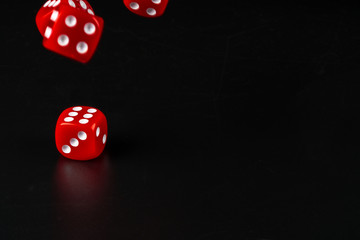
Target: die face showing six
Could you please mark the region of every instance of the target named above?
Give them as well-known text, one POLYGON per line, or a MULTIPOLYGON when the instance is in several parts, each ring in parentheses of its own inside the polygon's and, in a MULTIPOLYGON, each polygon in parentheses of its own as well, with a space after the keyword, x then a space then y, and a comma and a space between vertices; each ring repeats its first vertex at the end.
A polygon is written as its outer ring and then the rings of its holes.
POLYGON ((59 54, 73 59, 80 62, 85 63, 89 61, 94 53, 101 37, 103 26, 103 18, 88 14, 87 12, 65 5, 64 5, 59 8, 59 13, 51 30, 51 33, 44 37, 43 43, 44 47, 59 54))
POLYGON ((64 157, 75 160, 89 160, 98 157, 104 149, 107 139, 108 133, 106 117, 101 111, 95 108, 84 106, 78 106, 65 109, 60 115, 57 122, 55 132, 55 140, 57 149, 64 157))
POLYGON ((144 17, 153 18, 161 16, 164 12, 168 3, 168 0, 125 0, 123 1, 126 7, 132 12, 136 14, 144 17))

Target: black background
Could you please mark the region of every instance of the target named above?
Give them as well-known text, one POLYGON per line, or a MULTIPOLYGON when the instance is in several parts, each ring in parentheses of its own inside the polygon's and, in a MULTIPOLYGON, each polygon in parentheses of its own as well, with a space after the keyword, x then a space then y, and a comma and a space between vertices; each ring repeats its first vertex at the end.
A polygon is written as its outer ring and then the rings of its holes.
POLYGON ((252 239, 257 240, 290 239, 359 239, 359 219, 360 95, 360 18, 358 5, 332 4, 321 6, 292 3, 263 5, 232 1, 213 3, 202 1, 171 0, 163 17, 156 19, 141 18, 128 11, 121 1, 93 1, 91 3, 96 15, 103 17, 105 24, 103 35, 95 55, 88 64, 81 64, 53 53, 42 47, 42 38, 36 27, 35 16, 44 1, 2 2, 0 85, 1 110, 0 221, 0 239, 252 239), (71 161, 61 157, 55 148, 54 129, 58 115, 67 107, 85 105, 98 108, 105 113, 109 126, 108 144, 101 158, 86 162, 71 161))

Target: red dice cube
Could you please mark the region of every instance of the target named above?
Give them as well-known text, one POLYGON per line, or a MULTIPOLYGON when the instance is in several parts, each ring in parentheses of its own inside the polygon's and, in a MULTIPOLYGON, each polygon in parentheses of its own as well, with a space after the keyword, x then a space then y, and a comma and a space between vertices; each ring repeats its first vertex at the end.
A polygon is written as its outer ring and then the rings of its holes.
POLYGON ((39 11, 36 17, 36 22, 39 30, 43 37, 43 46, 52 51, 80 62, 85 63, 89 61, 93 55, 99 42, 102 32, 104 23, 102 18, 94 15, 94 13, 90 5, 85 0, 48 0, 39 11))
POLYGON ((104 149, 108 135, 107 122, 105 115, 99 110, 95 108, 84 106, 76 106, 64 110, 60 115, 57 122, 55 132, 55 140, 57 149, 64 157, 75 160, 89 160, 98 157, 104 149))
POLYGON ((123 1, 126 7, 132 12, 136 14, 144 17, 153 18, 161 16, 164 12, 168 3, 168 0, 125 0, 123 1))

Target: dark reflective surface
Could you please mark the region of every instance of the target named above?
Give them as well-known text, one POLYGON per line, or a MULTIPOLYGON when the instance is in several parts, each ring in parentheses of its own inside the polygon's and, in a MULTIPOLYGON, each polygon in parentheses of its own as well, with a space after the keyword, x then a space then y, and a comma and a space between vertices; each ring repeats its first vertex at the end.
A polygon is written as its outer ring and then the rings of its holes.
POLYGON ((166 15, 158 19, 143 19, 132 14, 118 1, 94 1, 90 2, 96 14, 103 16, 105 23, 104 33, 93 59, 85 66, 48 51, 41 46, 42 39, 35 26, 35 15, 43 1, 3 2, 5 20, 0 22, 1 39, 0 90, 1 131, 0 158, 0 239, 120 239, 213 240, 341 239, 359 239, 359 201, 360 69, 359 19, 358 6, 328 4, 321 6, 294 3, 265 5, 235 1, 225 3, 170 1, 166 15), (76 105, 95 106, 105 112, 109 127, 108 144, 101 158, 86 162, 78 162, 60 158, 55 146, 54 131, 57 118, 63 109, 76 105))
POLYGON ((82 162, 70 160, 63 157, 60 157, 57 163, 55 175, 55 181, 54 194, 56 206, 56 213, 57 223, 56 225, 57 239, 70 239, 74 238, 81 239, 90 239, 94 237, 99 238, 107 236, 97 232, 98 226, 103 226, 108 225, 107 215, 110 209, 108 202, 111 198, 111 190, 109 187, 109 180, 111 173, 111 168, 108 157, 103 154, 98 158, 91 161, 82 162), (76 228, 76 235, 74 232, 76 228))

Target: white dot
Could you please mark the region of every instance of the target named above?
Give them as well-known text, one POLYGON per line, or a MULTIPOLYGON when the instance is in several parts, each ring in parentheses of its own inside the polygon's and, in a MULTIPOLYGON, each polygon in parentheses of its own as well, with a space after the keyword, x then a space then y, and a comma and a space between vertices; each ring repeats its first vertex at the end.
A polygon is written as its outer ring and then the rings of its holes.
POLYGON ((52 7, 54 5, 55 1, 56 0, 53 0, 53 1, 49 3, 48 7, 52 7))
POLYGON ((161 2, 161 0, 153 0, 151 1, 155 4, 160 4, 161 2))
POLYGON ((66 145, 63 145, 62 147, 62 151, 67 154, 70 153, 71 149, 70 146, 66 145))
POLYGON ((104 134, 103 137, 102 142, 103 140, 103 144, 105 144, 106 140, 106 134, 104 134))
POLYGON ((76 47, 76 51, 77 49, 78 53, 83 54, 87 52, 88 50, 88 45, 84 42, 79 42, 76 47))
POLYGON ((79 107, 74 107, 73 110, 76 111, 81 111, 82 109, 82 107, 81 107, 77 106, 79 107))
POLYGON ((84 124, 88 123, 90 121, 86 119, 81 119, 80 118, 79 123, 84 124))
POLYGON ((90 9, 88 9, 87 12, 92 15, 94 15, 94 12, 90 9))
POLYGON ((87 9, 87 6, 85 2, 81 0, 80 0, 80 4, 83 9, 87 9))
POLYGON ((98 137, 100 133, 100 127, 97 127, 96 132, 96 137, 98 137))
POLYGON ((81 131, 79 131, 78 134, 78 138, 81 140, 86 140, 87 138, 87 134, 85 132, 81 131))
POLYGON ((58 17, 59 13, 58 11, 54 10, 50 18, 51 20, 55 22, 58 17))
POLYGON ((156 10, 153 8, 148 8, 146 11, 148 15, 153 16, 156 14, 156 10))
POLYGON ((95 34, 96 29, 94 24, 92 23, 86 23, 84 26, 84 32, 89 35, 93 34, 94 32, 95 34))
POLYGON ((74 120, 74 118, 72 117, 67 117, 63 120, 66 122, 70 122, 74 120))
POLYGON ((75 3, 71 0, 68 1, 68 2, 70 6, 75 8, 76 7, 75 3))
POLYGON ((93 108, 89 109, 88 108, 87 112, 92 113, 93 113, 97 112, 97 110, 93 108))
POLYGON ((73 147, 77 147, 79 145, 79 141, 75 138, 71 138, 70 143, 73 147))
POLYGON ((58 43, 60 46, 64 46, 68 45, 69 41, 69 39, 67 35, 63 34, 59 36, 58 39, 58 43))
POLYGON ((65 24, 69 27, 74 27, 76 25, 77 21, 76 17, 71 15, 67 16, 65 20, 65 24))
POLYGON ((52 28, 48 27, 47 27, 44 34, 45 37, 48 38, 51 36, 52 32, 52 28))
POLYGON ((61 0, 57 0, 53 6, 54 7, 58 6, 60 4, 61 0))
POLYGON ((94 116, 91 114, 84 114, 83 117, 86 118, 92 118, 94 116))
POLYGON ((131 2, 129 6, 130 6, 130 8, 134 10, 138 10, 139 8, 139 4, 135 2, 131 2))
POLYGON ((67 115, 72 116, 77 116, 79 114, 76 112, 71 112, 67 115))
POLYGON ((42 6, 45 7, 46 7, 50 4, 51 0, 49 0, 42 6))

